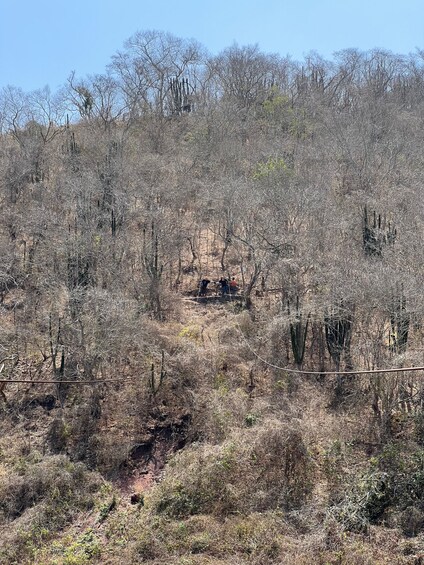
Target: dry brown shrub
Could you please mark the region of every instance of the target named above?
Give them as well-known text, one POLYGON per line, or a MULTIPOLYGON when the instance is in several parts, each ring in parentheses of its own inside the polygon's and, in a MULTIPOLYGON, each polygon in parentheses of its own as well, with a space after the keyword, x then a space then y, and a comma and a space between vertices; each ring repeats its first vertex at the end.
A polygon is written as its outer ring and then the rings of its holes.
POLYGON ((191 515, 204 513, 224 516, 239 512, 264 511, 275 508, 296 508, 301 506, 307 499, 312 489, 313 481, 313 467, 306 447, 298 430, 289 427, 276 420, 267 420, 261 425, 234 432, 223 444, 217 446, 205 445, 194 446, 177 455, 170 463, 167 473, 162 483, 153 491, 150 502, 152 508, 159 513, 175 517, 186 517, 191 515))
POLYGON ((221 442, 232 433, 234 429, 242 427, 250 408, 249 401, 247 394, 240 389, 233 390, 228 390, 228 385, 225 377, 221 376, 216 379, 218 389, 210 391, 203 389, 196 396, 196 410, 193 425, 198 429, 202 439, 211 443, 217 443, 221 442))
POLYGON ((39 462, 26 461, 20 469, 3 476, 0 482, 0 519, 3 524, 2 534, 3 542, 0 548, 0 563, 24 563, 40 543, 62 528, 79 512, 92 508, 94 494, 100 486, 100 478, 98 474, 88 472, 84 465, 71 463, 67 457, 60 455, 45 457, 39 462))

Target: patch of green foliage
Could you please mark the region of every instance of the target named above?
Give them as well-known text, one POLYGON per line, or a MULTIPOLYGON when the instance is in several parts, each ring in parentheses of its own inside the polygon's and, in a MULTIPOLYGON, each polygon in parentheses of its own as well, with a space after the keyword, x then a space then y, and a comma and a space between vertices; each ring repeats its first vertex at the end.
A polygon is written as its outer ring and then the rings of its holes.
POLYGON ((371 459, 368 469, 359 478, 345 495, 342 501, 330 509, 330 513, 343 525, 346 530, 355 531, 366 531, 370 524, 376 524, 384 522, 390 522, 394 525, 401 525, 405 534, 410 535, 415 534, 424 524, 424 520, 421 514, 421 509, 424 499, 424 449, 408 449, 397 443, 393 443, 385 446, 381 453, 371 459), (407 518, 407 514, 415 516, 414 525, 407 518))
POLYGON ((290 173, 290 170, 283 158, 278 158, 271 157, 265 162, 259 162, 255 167, 253 171, 253 179, 258 180, 266 178, 274 175, 283 173, 288 174, 290 173))
POLYGON ((64 565, 83 565, 100 556, 101 553, 100 548, 100 540, 90 528, 75 540, 71 541, 68 546, 61 548, 57 543, 54 549, 56 553, 61 553, 61 562, 64 565))

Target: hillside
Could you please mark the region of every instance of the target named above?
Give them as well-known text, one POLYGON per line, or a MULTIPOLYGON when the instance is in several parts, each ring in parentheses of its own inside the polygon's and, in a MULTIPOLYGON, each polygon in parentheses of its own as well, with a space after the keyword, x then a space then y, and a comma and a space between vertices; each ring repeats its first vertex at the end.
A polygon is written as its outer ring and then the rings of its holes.
POLYGON ((377 50, 367 53, 346 50, 332 63, 315 56, 299 64, 261 53, 257 47, 231 47, 216 57, 206 56, 195 44, 153 32, 137 33, 104 76, 81 79, 71 75, 64 93, 24 93, 10 88, 1 92, 0 180, 2 219, 0 230, 0 351, 1 389, 0 484, 1 564, 147 563, 152 565, 393 564, 418 565, 424 558, 424 497, 423 352, 423 138, 424 68, 420 54, 403 57, 377 50), (222 295, 217 280, 235 278, 238 292, 222 295), (206 296, 200 296, 200 282, 210 280, 206 296))

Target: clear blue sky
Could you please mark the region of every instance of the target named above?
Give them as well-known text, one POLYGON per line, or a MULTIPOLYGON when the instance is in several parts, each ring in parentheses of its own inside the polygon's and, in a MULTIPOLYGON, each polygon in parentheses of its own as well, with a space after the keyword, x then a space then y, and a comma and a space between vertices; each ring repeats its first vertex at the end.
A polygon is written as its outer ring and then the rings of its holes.
POLYGON ((122 47, 124 41, 138 30, 153 29, 167 31, 184 38, 195 38, 214 54, 236 42, 241 45, 258 43, 263 52, 277 52, 299 60, 312 49, 330 59, 333 52, 346 48, 356 47, 364 51, 378 46, 397 53, 407 54, 424 47, 424 0, 181 0, 0 0, 0 88, 8 84, 31 90, 48 85, 54 90, 64 83, 73 69, 80 76, 103 72, 112 55, 122 47))

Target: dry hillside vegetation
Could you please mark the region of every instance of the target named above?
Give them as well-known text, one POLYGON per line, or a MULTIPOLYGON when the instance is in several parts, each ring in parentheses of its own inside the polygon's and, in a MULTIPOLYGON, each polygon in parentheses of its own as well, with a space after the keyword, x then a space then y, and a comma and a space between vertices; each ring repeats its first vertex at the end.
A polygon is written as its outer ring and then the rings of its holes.
POLYGON ((401 369, 423 366, 423 152, 424 67, 422 53, 404 57, 381 51, 342 51, 330 62, 312 54, 299 64, 251 47, 234 46, 213 57, 198 44, 158 32, 139 32, 114 56, 106 74, 80 78, 71 74, 63 90, 26 93, 11 87, 0 91, 0 378, 0 525, 0 563, 62 565, 140 563, 159 565, 395 564, 418 565, 424 561, 424 462, 423 371, 401 369), (221 277, 237 280, 239 292, 222 296, 215 284, 221 277), (204 277, 211 281, 206 296, 199 296, 199 284, 204 277))

